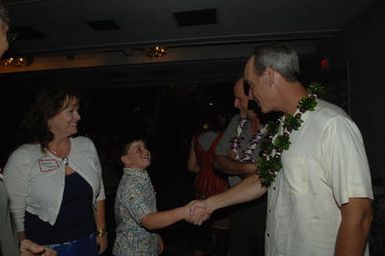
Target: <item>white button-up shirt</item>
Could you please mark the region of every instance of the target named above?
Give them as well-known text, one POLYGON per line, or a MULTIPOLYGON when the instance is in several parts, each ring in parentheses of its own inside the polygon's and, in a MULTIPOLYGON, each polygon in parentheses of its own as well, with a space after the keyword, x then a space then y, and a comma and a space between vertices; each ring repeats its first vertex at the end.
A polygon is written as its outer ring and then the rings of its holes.
POLYGON ((330 256, 334 255, 335 246, 337 235, 341 221, 340 207, 344 204, 349 202, 349 198, 357 197, 373 199, 373 195, 369 168, 362 138, 360 132, 344 111, 336 106, 319 99, 315 111, 307 111, 302 117, 304 121, 299 130, 292 132, 290 136, 291 145, 288 151, 284 151, 282 158, 283 167, 278 174, 276 180, 269 189, 268 196, 266 239, 266 256, 330 256))

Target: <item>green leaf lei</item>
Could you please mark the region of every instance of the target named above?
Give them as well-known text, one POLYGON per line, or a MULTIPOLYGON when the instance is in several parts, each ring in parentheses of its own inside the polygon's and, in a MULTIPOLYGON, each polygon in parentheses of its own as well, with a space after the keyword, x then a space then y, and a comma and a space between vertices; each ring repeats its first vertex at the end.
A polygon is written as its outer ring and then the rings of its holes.
POLYGON ((288 150, 291 143, 289 137, 292 131, 300 128, 303 122, 301 118, 306 111, 313 111, 317 105, 317 95, 324 94, 323 87, 318 83, 313 83, 309 85, 308 90, 309 94, 305 96, 298 102, 296 114, 295 115, 285 114, 285 119, 283 125, 283 135, 278 135, 280 124, 282 117, 274 121, 269 122, 265 128, 265 132, 264 137, 261 142, 261 152, 259 157, 256 162, 258 174, 263 186, 269 187, 273 181, 274 181, 278 171, 282 168, 281 155, 284 150, 288 150))

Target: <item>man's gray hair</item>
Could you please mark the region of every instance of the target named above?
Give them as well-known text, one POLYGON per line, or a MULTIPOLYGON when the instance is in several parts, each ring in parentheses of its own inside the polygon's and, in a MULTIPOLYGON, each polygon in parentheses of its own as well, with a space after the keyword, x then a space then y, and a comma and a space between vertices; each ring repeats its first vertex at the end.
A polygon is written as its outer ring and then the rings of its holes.
POLYGON ((293 82, 297 81, 300 73, 298 56, 295 50, 285 45, 280 44, 280 45, 267 46, 257 47, 254 52, 254 65, 255 71, 257 75, 261 75, 267 68, 270 68, 277 72, 284 78, 288 81, 293 82))

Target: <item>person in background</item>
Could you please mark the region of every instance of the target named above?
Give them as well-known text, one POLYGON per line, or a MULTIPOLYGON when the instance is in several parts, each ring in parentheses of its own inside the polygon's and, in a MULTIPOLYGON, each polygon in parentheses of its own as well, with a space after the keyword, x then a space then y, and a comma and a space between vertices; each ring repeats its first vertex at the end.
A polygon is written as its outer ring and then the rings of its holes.
MULTIPOLYGON (((203 199, 215 194, 225 191, 229 188, 227 177, 214 169, 214 155, 216 147, 222 137, 226 122, 226 116, 224 112, 220 111, 214 102, 210 100, 210 104, 204 104, 204 109, 200 112, 201 120, 198 132, 193 136, 187 164, 187 170, 196 174, 194 182, 195 199, 203 199)), ((205 255, 207 254, 221 256, 228 256, 228 211, 221 211, 212 216, 210 221, 198 229, 199 237, 196 238, 196 249, 193 255, 205 255)))
MULTIPOLYGON (((43 246, 37 244, 28 239, 24 239, 19 242, 10 214, 8 200, 8 195, 3 181, 3 177, 1 167, 0 169, 0 240, 0 256, 16 256, 20 254, 22 256, 38 255, 49 256, 54 256, 58 254, 56 252, 43 246)), ((0 0, 0 59, 9 46, 7 38, 7 32, 9 28, 9 18, 7 9, 5 1, 0 0)))
POLYGON ((88 137, 76 136, 80 119, 79 110, 79 94, 71 89, 50 87, 42 89, 37 96, 32 106, 26 114, 20 126, 18 138, 20 146, 9 157, 4 170, 4 180, 10 199, 10 208, 20 240, 28 239, 56 250, 60 256, 65 255, 77 256, 96 255, 103 253, 106 249, 107 245, 105 218, 105 195, 100 164, 97 152, 93 143, 88 137))
POLYGON ((246 64, 243 77, 250 88, 250 95, 260 106, 263 112, 280 111, 286 114, 275 122, 269 124, 265 131, 269 134, 264 141, 260 162, 257 163, 258 175, 252 175, 224 193, 215 195, 195 205, 201 207, 207 207, 208 212, 227 206, 260 197, 268 190, 268 205, 265 248, 267 256, 285 255, 292 256, 324 255, 347 256, 356 256, 369 255, 367 241, 373 217, 372 208, 373 194, 369 167, 361 134, 357 126, 343 110, 335 105, 317 98, 317 88, 311 85, 309 93, 299 81, 299 63, 298 56, 294 49, 284 45, 274 45, 257 48, 246 64))
MULTIPOLYGON (((191 223, 190 214, 190 204, 170 210, 157 212, 155 192, 146 169, 151 163, 151 155, 143 139, 139 136, 134 135, 130 135, 123 139, 124 145, 122 149, 120 158, 123 165, 123 175, 120 181, 116 194, 115 201, 116 237, 113 248, 113 255, 118 256, 141 255, 151 256, 157 255, 163 252, 164 248, 163 242, 160 236, 151 230, 163 228, 182 220, 189 220, 191 223)), ((203 215, 198 217, 205 219, 203 215)))
MULTIPOLYGON (((261 138, 260 129, 262 127, 258 113, 258 105, 255 109, 253 102, 249 102, 247 92, 244 87, 244 80, 240 77, 235 83, 233 87, 234 99, 234 107, 238 109, 239 113, 232 118, 225 131, 223 136, 216 149, 215 154, 215 167, 223 173, 228 175, 230 186, 233 186, 249 175, 254 175, 256 171, 255 163, 260 149, 260 143, 261 138)), ((264 197, 232 208, 230 214, 229 243, 229 254, 235 256, 240 255, 245 256, 264 255, 264 241, 266 206, 266 198, 264 197)))

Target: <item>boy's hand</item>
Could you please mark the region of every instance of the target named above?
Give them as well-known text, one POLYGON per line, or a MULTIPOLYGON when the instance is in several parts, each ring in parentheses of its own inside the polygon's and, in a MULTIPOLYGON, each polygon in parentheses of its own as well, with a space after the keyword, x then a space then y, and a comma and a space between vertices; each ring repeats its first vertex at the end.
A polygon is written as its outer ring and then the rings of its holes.
POLYGON ((207 203, 205 200, 196 200, 191 202, 187 205, 189 208, 189 214, 187 218, 185 220, 195 225, 200 225, 209 218, 212 212, 207 203))
POLYGON ((158 249, 158 254, 161 254, 164 250, 164 245, 163 240, 160 235, 159 237, 158 235, 158 246, 157 251, 158 249))

